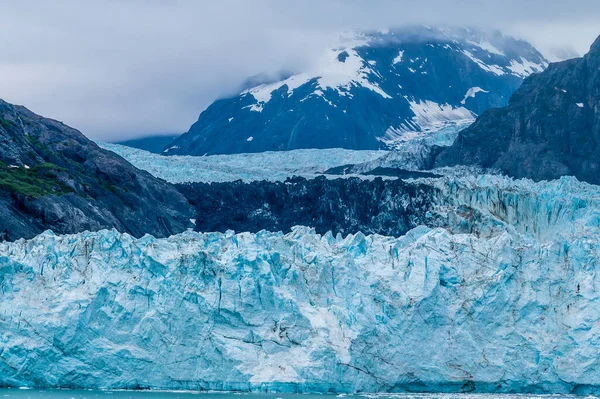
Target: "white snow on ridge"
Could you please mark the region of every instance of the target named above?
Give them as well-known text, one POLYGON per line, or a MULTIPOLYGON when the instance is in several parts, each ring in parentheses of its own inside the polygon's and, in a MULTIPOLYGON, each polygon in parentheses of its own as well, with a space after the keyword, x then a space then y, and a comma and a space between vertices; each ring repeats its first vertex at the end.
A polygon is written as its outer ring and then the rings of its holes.
POLYGON ((479 87, 471 87, 467 92, 464 98, 461 102, 461 104, 465 105, 468 98, 475 98, 476 94, 480 92, 487 93, 489 93, 489 91, 487 91, 479 87))
POLYGON ((242 94, 249 94, 253 96, 259 105, 250 109, 259 113, 265 105, 271 100, 273 92, 285 86, 288 88, 287 95, 291 96, 296 89, 313 79, 317 78, 317 90, 324 90, 331 89, 336 91, 341 95, 347 95, 351 87, 364 87, 377 93, 387 99, 393 98, 383 91, 377 84, 370 81, 368 76, 376 73, 369 67, 377 64, 372 61, 367 62, 359 56, 355 49, 359 46, 369 45, 364 39, 355 34, 349 39, 341 38, 345 43, 334 48, 326 50, 314 63, 307 72, 300 73, 278 82, 260 85, 242 92, 242 94), (343 61, 338 58, 344 51, 347 55, 343 61))
POLYGON ((524 78, 534 73, 541 72, 547 67, 547 64, 538 64, 525 59, 521 57, 519 61, 515 60, 511 60, 511 65, 507 67, 515 75, 524 78))
POLYGON ((461 51, 473 61, 482 69, 488 72, 493 73, 498 76, 501 76, 506 74, 506 73, 500 66, 492 64, 487 64, 473 55, 472 53, 466 50, 461 51))
POLYGON ((268 103, 271 99, 273 92, 284 86, 287 86, 288 92, 287 90, 288 97, 292 95, 294 90, 306 83, 312 78, 304 73, 290 76, 290 77, 282 81, 273 83, 260 85, 242 92, 242 94, 250 94, 260 103, 268 103))
POLYGON ((348 56, 343 63, 338 60, 339 51, 335 50, 331 50, 320 60, 318 69, 322 72, 319 73, 318 85, 321 89, 325 90, 329 88, 335 90, 341 95, 347 95, 347 91, 353 86, 360 87, 364 87, 377 93, 387 99, 392 97, 383 91, 378 85, 369 81, 369 75, 374 73, 372 69, 368 67, 366 62, 362 59, 354 49, 346 49, 348 56))
POLYGON ((258 104, 253 104, 249 106, 244 107, 241 109, 250 109, 250 111, 257 112, 262 112, 264 107, 264 103, 256 103, 258 104))
POLYGON ((505 53, 500 50, 488 41, 484 40, 476 42, 471 40, 469 40, 466 42, 475 46, 492 54, 500 55, 501 56, 505 56, 505 53))
MULTIPOLYGON (((300 176, 308 178, 312 178, 331 168, 344 165, 361 163, 374 160, 385 155, 388 151, 357 151, 341 149, 312 149, 226 155, 200 156, 164 156, 125 146, 107 143, 98 143, 102 148, 114 152, 122 157, 139 169, 145 170, 154 176, 175 184, 190 182, 223 182, 241 180, 246 182, 263 180, 274 181, 283 181, 290 176, 300 176)), ((252 141, 254 137, 250 136, 246 141, 252 141)))

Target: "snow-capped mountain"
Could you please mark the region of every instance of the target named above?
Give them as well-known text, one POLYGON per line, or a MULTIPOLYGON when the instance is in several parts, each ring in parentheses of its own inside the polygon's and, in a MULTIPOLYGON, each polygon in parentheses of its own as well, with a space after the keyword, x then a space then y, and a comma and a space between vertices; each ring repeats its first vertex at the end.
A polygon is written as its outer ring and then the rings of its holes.
POLYGON ((219 154, 315 148, 377 149, 388 147, 396 141, 413 137, 417 134, 441 128, 449 124, 468 123, 488 108, 506 105, 510 96, 528 75, 544 70, 548 61, 529 43, 493 32, 470 29, 437 29, 424 27, 392 29, 386 32, 356 33, 342 37, 338 45, 325 51, 310 70, 292 75, 285 79, 246 89, 237 96, 216 101, 204 111, 190 130, 165 149, 164 154, 194 155, 219 154))

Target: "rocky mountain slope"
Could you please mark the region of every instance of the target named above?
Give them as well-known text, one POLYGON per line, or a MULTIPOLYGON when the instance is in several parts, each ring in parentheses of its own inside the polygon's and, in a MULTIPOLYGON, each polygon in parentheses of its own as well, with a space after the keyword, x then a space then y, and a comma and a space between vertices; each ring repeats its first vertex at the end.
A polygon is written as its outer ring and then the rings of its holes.
POLYGON ((139 237, 147 233, 157 236, 165 236, 183 231, 190 226, 191 209, 183 196, 169 184, 152 176, 147 172, 137 169, 116 154, 102 149, 79 132, 59 122, 41 117, 22 107, 0 102, 0 239, 13 240, 23 237, 30 238, 50 228, 57 233, 71 233, 112 227, 139 237))
POLYGON ((488 108, 506 105, 510 96, 527 75, 544 70, 548 62, 528 43, 504 36, 497 32, 491 33, 470 29, 441 29, 410 27, 381 32, 354 34, 345 38, 334 48, 327 50, 311 70, 295 74, 286 79, 253 87, 232 98, 218 100, 206 109, 189 131, 164 150, 167 155, 195 155, 240 153, 309 148, 375 149, 391 146, 396 141, 412 137, 416 134, 471 120, 488 108))
POLYGON ((441 152, 436 161, 435 166, 462 164, 496 168, 516 177, 528 177, 536 180, 553 179, 565 175, 571 175, 588 182, 600 184, 600 36, 584 57, 550 65, 546 71, 529 77, 513 95, 507 108, 488 110, 469 128, 462 131, 453 145, 441 152))

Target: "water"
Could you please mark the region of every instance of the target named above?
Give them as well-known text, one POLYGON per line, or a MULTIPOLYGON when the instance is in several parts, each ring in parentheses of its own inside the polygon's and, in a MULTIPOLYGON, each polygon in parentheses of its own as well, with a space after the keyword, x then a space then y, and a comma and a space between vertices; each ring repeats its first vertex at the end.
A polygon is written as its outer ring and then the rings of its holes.
MULTIPOLYGON (((332 399, 337 399, 336 395, 302 394, 280 394, 258 393, 232 393, 210 392, 184 392, 162 391, 101 391, 79 390, 47 390, 25 389, 14 389, 0 389, 0 399, 324 399, 324 396, 328 396, 332 399)), ((340 398, 347 395, 339 395, 340 398)))
MULTIPOLYGON (((325 399, 324 397, 331 399, 343 398, 350 399, 581 399, 583 396, 567 395, 542 395, 520 394, 467 394, 463 393, 417 394, 341 394, 337 395, 327 394, 282 394, 258 393, 189 392, 155 391, 101 391, 79 390, 46 390, 24 389, 0 389, 0 399, 325 399)), ((599 399, 592 395, 584 399, 599 399)))
POLYGON ((79 390, 53 390, 19 389, 14 388, 12 389, 0 389, 0 399, 324 399, 324 396, 328 396, 332 399, 337 399, 347 395, 296 394, 245 393, 197 392, 150 391, 101 391, 79 390))

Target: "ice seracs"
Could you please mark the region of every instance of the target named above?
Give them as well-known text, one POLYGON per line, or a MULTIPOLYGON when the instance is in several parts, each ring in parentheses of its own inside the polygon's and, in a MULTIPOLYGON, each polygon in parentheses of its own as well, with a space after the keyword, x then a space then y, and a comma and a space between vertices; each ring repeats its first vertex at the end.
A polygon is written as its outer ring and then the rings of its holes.
POLYGON ((288 233, 183 233, 163 240, 148 236, 138 239, 111 230, 58 237, 49 231, 33 239, 0 244, 0 338, 2 345, 0 385, 29 387, 198 389, 314 392, 459 391, 465 387, 484 392, 526 391, 585 394, 600 392, 600 378, 590 363, 595 348, 590 336, 600 334, 598 300, 600 245, 600 193, 597 188, 569 178, 539 183, 496 176, 448 177, 421 180, 438 188, 434 206, 428 211, 439 215, 444 227, 420 226, 397 238, 363 234, 321 235, 301 226, 288 233))

